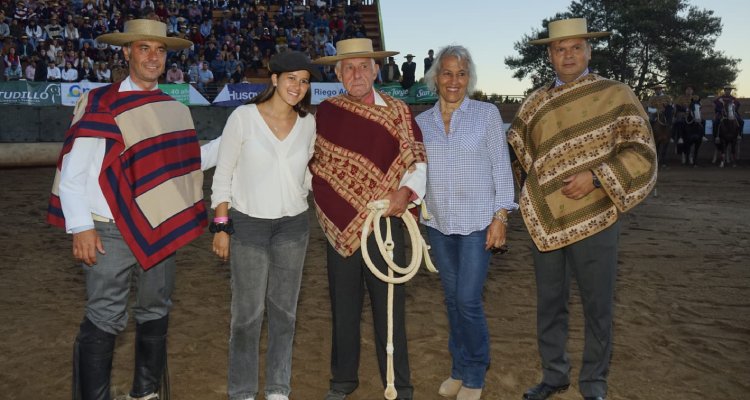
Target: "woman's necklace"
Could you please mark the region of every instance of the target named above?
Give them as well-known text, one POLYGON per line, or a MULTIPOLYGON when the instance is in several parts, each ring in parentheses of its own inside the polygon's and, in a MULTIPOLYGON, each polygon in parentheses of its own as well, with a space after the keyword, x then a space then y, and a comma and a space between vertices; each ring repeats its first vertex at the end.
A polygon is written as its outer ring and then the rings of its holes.
POLYGON ((286 116, 278 117, 274 116, 266 106, 258 107, 266 125, 270 128, 273 134, 281 141, 289 135, 294 119, 294 114, 290 114, 286 116))

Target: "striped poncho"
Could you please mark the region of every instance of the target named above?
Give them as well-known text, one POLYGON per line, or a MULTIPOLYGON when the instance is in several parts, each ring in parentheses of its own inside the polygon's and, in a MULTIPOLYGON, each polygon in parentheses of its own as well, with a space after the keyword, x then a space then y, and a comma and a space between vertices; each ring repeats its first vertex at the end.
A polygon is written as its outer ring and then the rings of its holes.
POLYGON ((116 224, 128 246, 143 269, 148 269, 200 235, 207 224, 207 213, 203 202, 201 160, 200 149, 189 109, 161 91, 133 91, 119 92, 120 83, 92 90, 77 103, 73 120, 65 136, 63 147, 57 163, 57 171, 49 203, 47 221, 55 226, 66 227, 58 190, 63 157, 71 151, 75 139, 81 137, 94 137, 106 139, 106 151, 99 178, 99 183, 116 224))
POLYGON ((518 158, 516 164, 527 174, 521 190, 520 206, 526 225, 533 240, 541 252, 555 250, 590 236, 615 223, 619 214, 632 208, 646 197, 655 184, 657 171, 655 146, 648 119, 639 101, 630 88, 619 82, 591 74, 575 81, 555 88, 543 87, 532 93, 521 106, 508 133, 508 139, 518 158), (603 185, 580 200, 574 200, 562 195, 563 179, 586 170, 591 170, 603 185))
POLYGON ((421 133, 409 109, 403 102, 381 93, 386 106, 369 105, 353 101, 342 95, 328 99, 319 105, 316 115, 317 136, 314 155, 310 165, 313 176, 312 184, 318 221, 332 246, 345 258, 359 250, 362 225, 368 215, 367 204, 372 201, 382 199, 390 192, 398 189, 401 178, 417 163, 427 162, 421 133))

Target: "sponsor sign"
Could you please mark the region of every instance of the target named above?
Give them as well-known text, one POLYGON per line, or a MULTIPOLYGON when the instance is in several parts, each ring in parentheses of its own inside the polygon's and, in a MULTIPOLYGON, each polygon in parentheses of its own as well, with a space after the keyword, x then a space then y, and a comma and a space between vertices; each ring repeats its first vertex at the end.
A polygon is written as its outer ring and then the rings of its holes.
POLYGON ((253 98, 267 88, 267 84, 239 83, 237 84, 227 84, 216 97, 213 102, 214 105, 231 107, 235 107, 244 104, 249 100, 253 98))
POLYGON ((13 105, 52 106, 57 106, 61 105, 60 83, 17 81, 10 82, 5 82, 0 85, 0 104, 13 105))
POLYGON ((74 83, 60 83, 61 99, 61 104, 65 106, 74 106, 83 94, 94 88, 109 85, 109 83, 99 83, 85 81, 74 83))
POLYGON ((190 105, 190 92, 187 84, 159 84, 159 89, 176 100, 186 105, 190 105))
POLYGON ((311 103, 314 105, 318 105, 327 98, 330 97, 345 93, 342 83, 335 83, 313 82, 310 87, 311 93, 311 103))

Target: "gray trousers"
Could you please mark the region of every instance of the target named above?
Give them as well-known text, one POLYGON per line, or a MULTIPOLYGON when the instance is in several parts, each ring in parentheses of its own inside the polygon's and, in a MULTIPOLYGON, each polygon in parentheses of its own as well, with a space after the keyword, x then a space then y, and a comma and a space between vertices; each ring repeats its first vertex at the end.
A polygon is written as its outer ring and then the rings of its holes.
POLYGON ((93 266, 82 265, 86 281, 87 301, 84 315, 102 331, 113 334, 118 334, 125 329, 128 318, 127 307, 132 275, 135 275, 135 304, 132 310, 137 323, 142 323, 167 316, 172 306, 171 297, 174 288, 175 268, 175 258, 173 254, 145 272, 140 266, 114 223, 97 222, 95 227, 104 247, 106 254, 97 254, 97 263, 93 266))
POLYGON ((571 278, 575 277, 580 293, 585 318, 585 337, 583 359, 579 377, 579 388, 583 396, 607 396, 607 379, 612 351, 612 329, 614 294, 617 269, 617 253, 620 223, 618 222, 599 233, 560 249, 548 252, 540 252, 535 246, 533 250, 537 290, 537 326, 538 344, 543 370, 543 382, 555 386, 569 384, 570 361, 566 350, 569 322, 568 308, 571 278))

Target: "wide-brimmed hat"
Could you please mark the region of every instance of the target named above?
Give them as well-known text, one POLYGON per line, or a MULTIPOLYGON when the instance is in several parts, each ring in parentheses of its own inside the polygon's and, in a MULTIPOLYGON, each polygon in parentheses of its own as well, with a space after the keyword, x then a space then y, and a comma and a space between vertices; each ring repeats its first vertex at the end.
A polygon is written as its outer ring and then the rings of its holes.
POLYGON ((530 41, 527 43, 532 45, 547 44, 556 41, 575 38, 593 38, 611 35, 611 32, 588 32, 586 18, 570 18, 572 19, 567 19, 552 21, 548 24, 549 37, 530 41))
POLYGON ((293 72, 296 71, 305 70, 309 72, 312 77, 319 81, 323 78, 319 69, 319 68, 310 61, 306 54, 298 51, 286 51, 273 55, 269 61, 269 69, 271 73, 293 72))
POLYGON ((731 85, 727 84, 729 85, 725 85, 724 84, 723 89, 727 89, 734 90, 737 88, 735 86, 731 85))
POLYGON ((667 87, 663 84, 657 84, 653 86, 653 89, 661 89, 659 88, 663 89, 667 87))
POLYGON ((166 24, 158 21, 147 19, 133 19, 135 20, 126 21, 124 25, 124 32, 117 32, 100 35, 96 38, 97 42, 101 42, 118 46, 122 46, 135 41, 142 40, 157 41, 165 44, 168 49, 178 50, 190 47, 193 43, 188 40, 175 37, 168 37, 166 24))
POLYGON ((412 54, 407 54, 407 55, 403 57, 407 58, 412 58, 416 57, 412 54))
POLYGON ((316 64, 333 64, 343 59, 356 58, 370 58, 379 59, 398 54, 400 52, 390 51, 373 51, 372 40, 367 38, 356 38, 352 39, 339 40, 336 45, 337 54, 333 56, 320 57, 312 62, 316 64))

